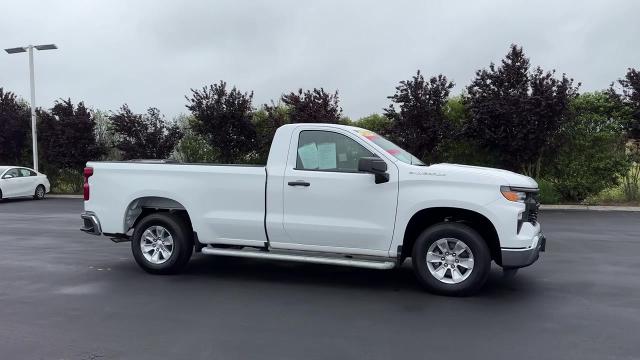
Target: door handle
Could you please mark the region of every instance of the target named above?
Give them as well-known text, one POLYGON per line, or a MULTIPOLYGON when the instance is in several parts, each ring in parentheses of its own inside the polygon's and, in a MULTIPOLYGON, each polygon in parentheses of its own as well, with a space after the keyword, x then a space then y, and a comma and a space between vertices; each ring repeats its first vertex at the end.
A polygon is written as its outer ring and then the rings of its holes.
POLYGON ((310 186, 310 183, 305 181, 299 180, 297 181, 292 181, 288 182, 288 185, 291 186, 302 186, 306 187, 310 186))

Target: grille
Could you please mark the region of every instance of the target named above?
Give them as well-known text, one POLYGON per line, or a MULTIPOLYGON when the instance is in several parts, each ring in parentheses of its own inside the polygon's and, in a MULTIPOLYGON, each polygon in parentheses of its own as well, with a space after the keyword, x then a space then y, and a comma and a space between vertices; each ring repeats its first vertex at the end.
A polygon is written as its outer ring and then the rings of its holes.
POLYGON ((531 192, 527 192, 527 196, 525 200, 525 213, 523 218, 534 225, 537 224, 538 220, 539 206, 540 206, 538 193, 531 192))

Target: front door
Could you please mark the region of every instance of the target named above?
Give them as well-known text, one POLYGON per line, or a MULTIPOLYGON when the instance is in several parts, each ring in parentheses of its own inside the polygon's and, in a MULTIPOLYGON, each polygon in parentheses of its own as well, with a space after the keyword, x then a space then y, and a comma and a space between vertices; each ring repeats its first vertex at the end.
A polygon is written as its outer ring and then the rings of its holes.
POLYGON ((17 168, 13 168, 5 172, 5 173, 2 177, 2 187, 3 197, 13 197, 22 195, 23 187, 22 179, 20 179, 20 174, 17 168))
POLYGON ((397 169, 391 160, 386 159, 390 176, 390 182, 375 184, 374 175, 358 171, 358 160, 362 157, 377 156, 375 148, 345 130, 314 130, 310 127, 294 131, 284 179, 284 216, 283 225, 288 238, 288 243, 272 243, 272 247, 305 250, 335 252, 347 252, 355 254, 387 255, 393 234, 395 220, 398 188, 398 180, 397 169))

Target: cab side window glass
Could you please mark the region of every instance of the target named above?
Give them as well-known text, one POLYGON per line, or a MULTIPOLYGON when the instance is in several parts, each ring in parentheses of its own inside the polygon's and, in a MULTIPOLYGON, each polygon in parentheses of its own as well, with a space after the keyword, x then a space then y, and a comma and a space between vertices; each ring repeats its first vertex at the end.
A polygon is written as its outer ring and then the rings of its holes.
POLYGON ((312 130, 308 130, 300 132, 298 143, 296 169, 303 170, 317 170, 347 172, 358 172, 358 162, 361 157, 371 157, 375 156, 374 154, 352 139, 344 135, 335 132, 312 130))

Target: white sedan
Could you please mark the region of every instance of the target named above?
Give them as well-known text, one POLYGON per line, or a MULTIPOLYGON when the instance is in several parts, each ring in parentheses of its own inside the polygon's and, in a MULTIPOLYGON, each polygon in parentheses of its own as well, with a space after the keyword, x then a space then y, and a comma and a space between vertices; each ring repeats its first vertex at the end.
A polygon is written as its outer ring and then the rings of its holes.
POLYGON ((37 200, 43 199, 50 190, 50 183, 46 175, 35 171, 29 168, 8 166, 0 166, 0 199, 9 198, 31 196, 37 200))

